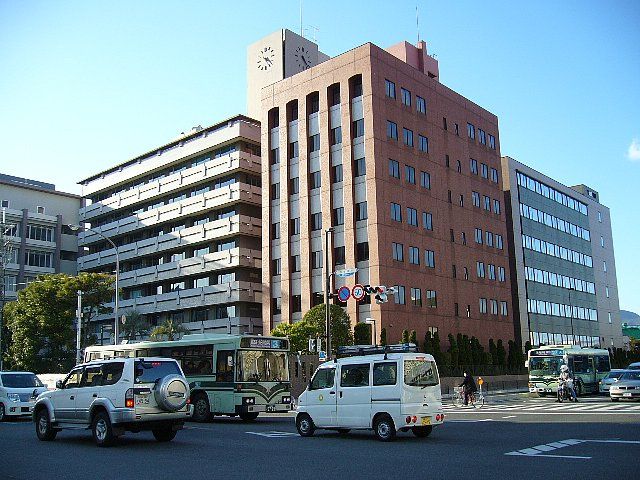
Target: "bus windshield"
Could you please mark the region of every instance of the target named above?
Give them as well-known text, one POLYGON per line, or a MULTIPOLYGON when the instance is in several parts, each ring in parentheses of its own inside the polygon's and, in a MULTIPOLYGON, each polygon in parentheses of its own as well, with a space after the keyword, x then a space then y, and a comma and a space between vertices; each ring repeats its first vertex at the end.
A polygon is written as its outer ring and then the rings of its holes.
POLYGON ((562 357, 531 357, 529 361, 529 370, 531 375, 549 375, 558 376, 560 372, 560 367, 563 363, 562 357))
POLYGON ((286 352, 276 352, 260 350, 251 351, 241 350, 238 354, 237 381, 242 382, 289 382, 289 372, 286 352))

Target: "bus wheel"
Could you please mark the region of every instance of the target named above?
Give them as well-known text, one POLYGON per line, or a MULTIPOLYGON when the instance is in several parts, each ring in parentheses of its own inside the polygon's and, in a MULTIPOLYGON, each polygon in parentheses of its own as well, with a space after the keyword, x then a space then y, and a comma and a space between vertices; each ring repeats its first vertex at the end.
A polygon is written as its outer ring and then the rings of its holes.
POLYGON ((200 393, 195 395, 192 403, 194 407, 192 419, 196 422, 205 422, 209 419, 211 414, 210 409, 209 401, 207 395, 203 393, 200 393))
POLYGON ((244 422, 252 421, 256 420, 258 418, 259 414, 258 412, 247 412, 245 413, 240 413, 240 417, 244 422))

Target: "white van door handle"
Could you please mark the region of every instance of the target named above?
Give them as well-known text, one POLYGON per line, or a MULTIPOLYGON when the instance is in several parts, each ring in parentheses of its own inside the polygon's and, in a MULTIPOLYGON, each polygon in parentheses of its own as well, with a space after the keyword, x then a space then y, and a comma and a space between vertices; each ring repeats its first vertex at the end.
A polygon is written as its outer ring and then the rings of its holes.
POLYGON ((329 394, 331 395, 335 395, 335 391, 330 391, 329 394))

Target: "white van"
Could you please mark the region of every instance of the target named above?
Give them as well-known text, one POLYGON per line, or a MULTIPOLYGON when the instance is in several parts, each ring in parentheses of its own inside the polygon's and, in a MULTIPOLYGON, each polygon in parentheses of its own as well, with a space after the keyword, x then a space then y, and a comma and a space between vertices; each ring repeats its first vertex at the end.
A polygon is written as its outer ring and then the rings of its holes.
POLYGON ((329 429, 344 433, 354 429, 373 429, 377 437, 383 441, 393 440, 397 431, 410 431, 418 437, 426 437, 431 433, 433 426, 444 423, 440 386, 436 363, 430 354, 417 353, 415 346, 400 345, 384 347, 347 347, 339 352, 353 355, 321 364, 317 369, 310 383, 298 400, 296 419, 297 430, 301 436, 312 436, 316 428, 329 429))

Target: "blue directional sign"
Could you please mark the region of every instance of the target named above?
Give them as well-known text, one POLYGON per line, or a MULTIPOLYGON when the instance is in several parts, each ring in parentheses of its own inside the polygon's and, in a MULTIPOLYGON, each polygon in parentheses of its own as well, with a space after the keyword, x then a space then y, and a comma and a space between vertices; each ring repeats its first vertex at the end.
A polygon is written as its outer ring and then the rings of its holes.
POLYGON ((341 302, 345 302, 350 298, 351 294, 349 287, 345 286, 342 286, 338 291, 338 297, 341 302))

